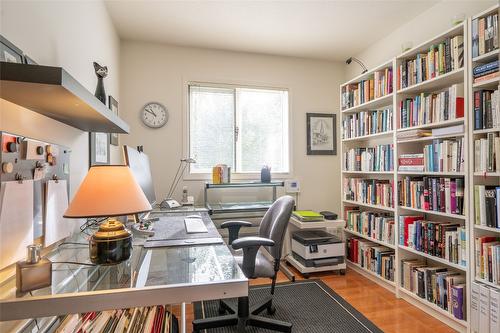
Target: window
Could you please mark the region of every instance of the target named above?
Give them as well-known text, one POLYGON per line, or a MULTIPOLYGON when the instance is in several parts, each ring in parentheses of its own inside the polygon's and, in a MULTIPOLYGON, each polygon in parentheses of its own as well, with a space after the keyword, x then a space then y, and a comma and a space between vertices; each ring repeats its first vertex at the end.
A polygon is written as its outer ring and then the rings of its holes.
POLYGON ((189 85, 189 155, 197 160, 196 164, 191 164, 191 173, 211 173, 212 167, 218 164, 225 164, 231 167, 232 173, 251 173, 260 172, 263 165, 270 165, 272 172, 289 173, 288 103, 288 91, 284 90, 202 85, 189 85))

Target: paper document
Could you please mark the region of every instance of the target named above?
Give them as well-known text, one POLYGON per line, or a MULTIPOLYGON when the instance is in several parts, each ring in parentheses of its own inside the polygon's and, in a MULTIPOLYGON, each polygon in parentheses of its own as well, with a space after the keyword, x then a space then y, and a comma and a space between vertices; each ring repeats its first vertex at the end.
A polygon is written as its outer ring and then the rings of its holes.
POLYGON ((186 231, 188 233, 206 233, 209 231, 208 230, 203 221, 201 218, 186 218, 184 219, 186 231))
POLYGON ((27 251, 26 247, 33 243, 33 180, 25 180, 21 183, 16 181, 2 182, 0 192, 0 269, 25 258, 27 251))
POLYGON ((70 235, 74 225, 74 220, 63 218, 63 215, 68 206, 68 201, 67 184, 66 180, 50 180, 46 182, 45 191, 45 199, 44 242, 44 246, 46 247, 70 235))

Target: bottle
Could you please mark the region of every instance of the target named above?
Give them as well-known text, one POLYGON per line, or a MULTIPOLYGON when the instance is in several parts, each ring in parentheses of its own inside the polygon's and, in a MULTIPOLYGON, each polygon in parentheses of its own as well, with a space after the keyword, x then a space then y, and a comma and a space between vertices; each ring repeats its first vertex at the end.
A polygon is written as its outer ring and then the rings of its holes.
POLYGON ((185 186, 184 185, 182 194, 182 198, 181 202, 183 203, 187 203, 188 199, 188 193, 187 186, 185 186))
POLYGON ((37 289, 43 288, 51 285, 52 275, 52 263, 47 258, 41 258, 41 245, 36 245, 35 244, 27 246, 27 257, 25 261, 20 261, 16 263, 16 285, 17 293, 20 294, 28 292, 37 289))

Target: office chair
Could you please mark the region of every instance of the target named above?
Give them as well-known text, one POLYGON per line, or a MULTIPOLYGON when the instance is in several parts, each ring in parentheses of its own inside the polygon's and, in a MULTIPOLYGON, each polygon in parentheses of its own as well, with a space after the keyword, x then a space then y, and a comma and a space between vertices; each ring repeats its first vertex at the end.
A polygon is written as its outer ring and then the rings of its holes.
POLYGON ((248 296, 238 298, 237 309, 221 299, 219 305, 219 311, 220 317, 216 317, 193 320, 193 333, 197 333, 204 329, 238 325, 238 332, 246 332, 246 326, 253 326, 283 332, 291 332, 293 324, 257 315, 266 309, 268 314, 273 314, 276 310, 272 303, 280 263, 284 237, 294 206, 294 199, 290 196, 283 196, 276 200, 263 217, 259 229, 259 236, 238 238, 240 227, 252 227, 252 223, 245 221, 227 221, 221 224, 221 228, 227 228, 229 232, 229 244, 232 248, 236 260, 247 278, 251 279, 268 277, 272 279, 271 290, 270 294, 265 301, 250 308, 248 296), (230 314, 224 315, 227 311, 230 314))

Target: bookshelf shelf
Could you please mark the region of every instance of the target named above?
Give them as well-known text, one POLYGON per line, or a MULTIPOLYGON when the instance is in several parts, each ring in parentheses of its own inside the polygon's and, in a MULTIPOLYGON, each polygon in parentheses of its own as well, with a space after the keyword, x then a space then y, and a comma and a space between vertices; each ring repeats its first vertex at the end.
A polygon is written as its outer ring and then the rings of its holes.
POLYGON ((499 233, 500 235, 500 228, 494 228, 481 225, 474 224, 474 228, 477 229, 494 233, 499 233))
POLYGON ((392 131, 386 131, 388 132, 384 132, 373 134, 355 137, 354 138, 342 139, 342 141, 343 143, 356 141, 360 141, 374 139, 385 137, 392 136, 394 132, 392 131))
POLYGON ((346 261, 349 267, 353 268, 358 272, 368 277, 374 277, 370 279, 375 282, 393 292, 395 291, 395 282, 386 279, 376 273, 369 270, 363 267, 362 267, 358 264, 346 259, 346 261))
POLYGON ((494 88, 498 86, 500 82, 500 76, 498 76, 496 77, 491 79, 476 83, 473 83, 472 87, 475 89, 479 89, 479 88, 483 89, 488 88, 494 88))
POLYGON ((463 82, 464 68, 461 68, 436 77, 399 90, 396 92, 399 94, 417 94, 423 92, 429 92, 440 89, 445 88, 457 83, 463 82))
POLYGON ((477 177, 500 177, 500 172, 474 172, 474 174, 473 175, 477 177))
POLYGON ((475 280, 482 283, 495 288, 500 288, 500 285, 496 284, 494 284, 494 283, 487 280, 481 278, 475 277, 475 280))
POLYGON ((461 271, 466 272, 467 271, 467 267, 454 263, 448 261, 448 260, 434 256, 416 250, 412 248, 401 245, 398 245, 399 248, 404 250, 426 258, 440 263, 451 267, 461 271))
POLYGON ((438 172, 420 171, 398 171, 398 175, 417 175, 436 176, 446 176, 461 177, 465 177, 465 173, 463 172, 438 172))
POLYGON ((355 171, 343 170, 342 172, 346 174, 367 174, 390 175, 394 174, 394 171, 355 171))
POLYGON ((370 237, 362 234, 358 232, 348 229, 349 228, 344 228, 344 231, 348 233, 365 239, 373 242, 387 247, 392 249, 396 249, 397 248, 393 245, 370 237))
POLYGON ((350 200, 343 200, 343 203, 350 205, 366 207, 378 210, 393 212, 395 211, 395 209, 391 207, 388 207, 380 205, 374 205, 366 203, 359 202, 350 200))
POLYGON ((498 58, 499 54, 499 49, 497 49, 490 52, 474 58, 473 57, 472 62, 487 62, 496 58, 498 58))
POLYGON ((452 134, 440 136, 434 136, 422 137, 404 140, 399 140, 398 139, 397 144, 405 144, 417 142, 424 142, 431 141, 439 139, 444 139, 462 137, 466 134, 462 133, 458 133, 456 134, 452 134))
POLYGON ((434 211, 430 211, 422 209, 415 208, 403 206, 398 206, 400 210, 401 209, 416 212, 424 214, 430 214, 432 215, 445 217, 457 219, 466 220, 468 216, 462 215, 454 214, 438 212, 434 211))
POLYGON ((343 114, 355 113, 361 111, 365 111, 363 110, 371 109, 370 110, 392 105, 392 97, 392 93, 372 100, 353 107, 343 110, 342 111, 343 114))
POLYGON ((441 308, 435 304, 428 301, 427 300, 420 297, 414 293, 402 287, 398 289, 400 291, 414 299, 415 299, 429 307, 438 312, 442 315, 448 318, 462 326, 465 327, 467 326, 467 322, 463 320, 458 319, 455 317, 450 313, 448 311, 441 308))
POLYGON ((401 128, 397 129, 397 132, 403 132, 412 130, 423 129, 429 129, 448 126, 461 124, 465 122, 464 118, 456 118, 458 119, 454 119, 443 121, 431 123, 415 126, 405 128, 401 128))
POLYGON ((474 135, 485 134, 495 132, 500 132, 500 128, 491 128, 487 129, 475 130, 473 132, 474 135))

